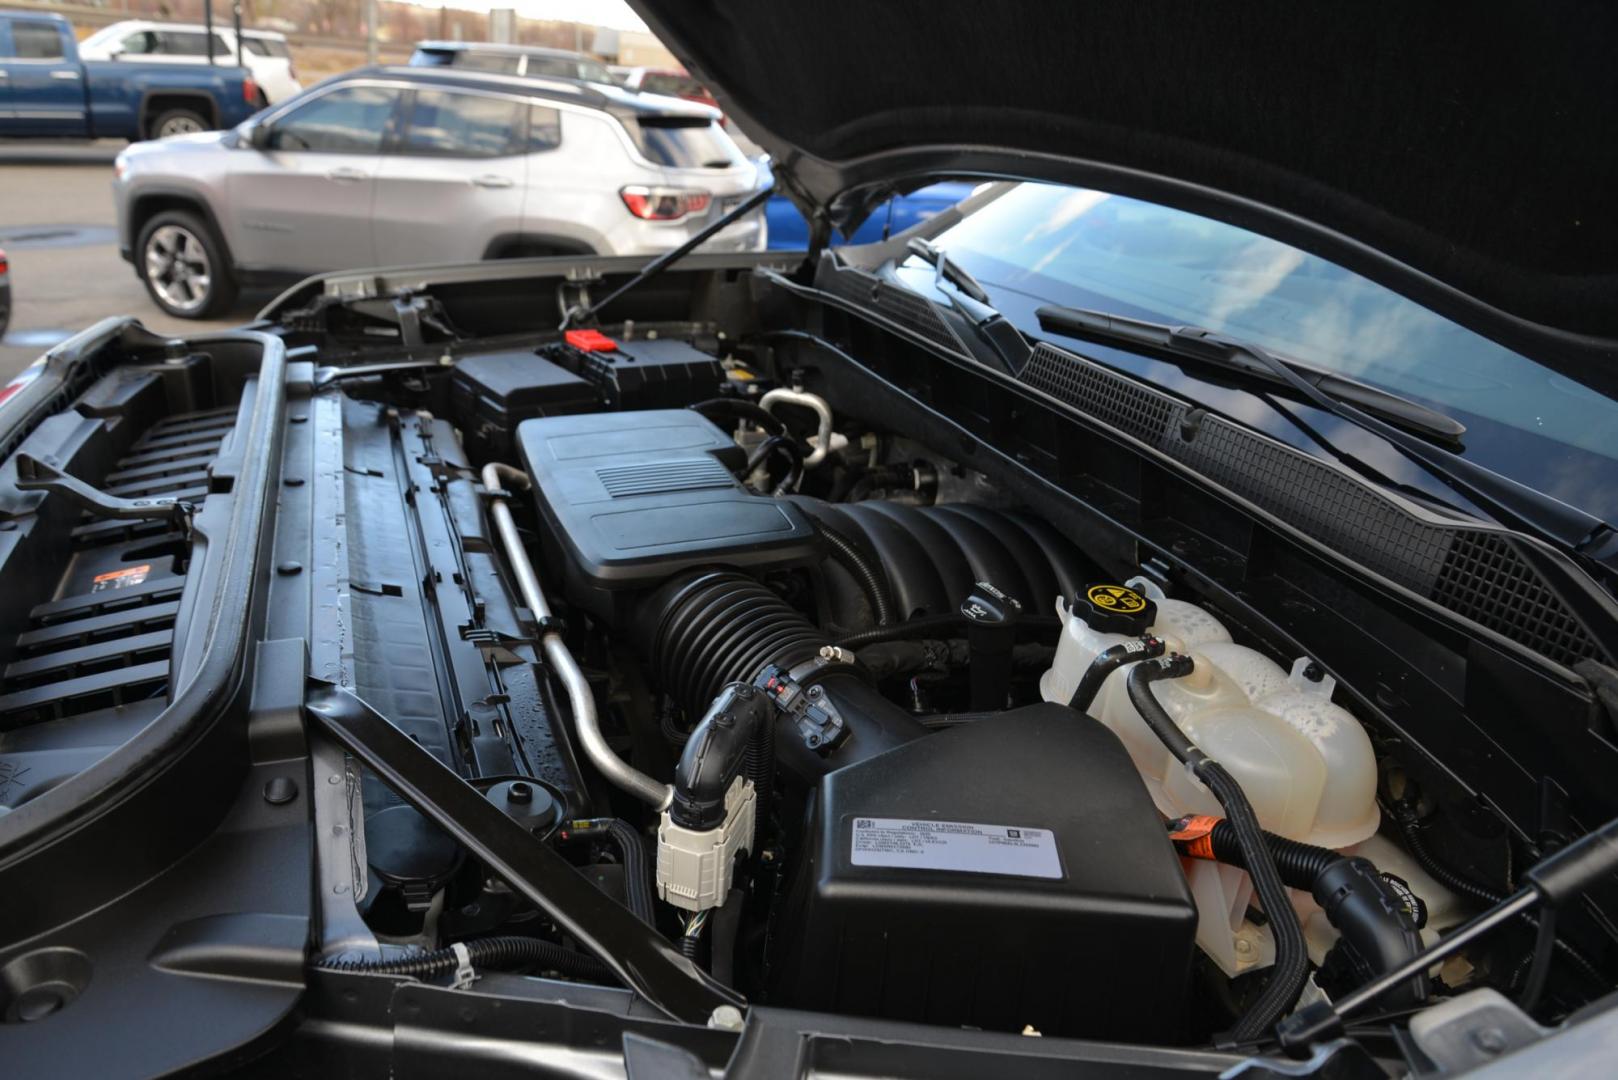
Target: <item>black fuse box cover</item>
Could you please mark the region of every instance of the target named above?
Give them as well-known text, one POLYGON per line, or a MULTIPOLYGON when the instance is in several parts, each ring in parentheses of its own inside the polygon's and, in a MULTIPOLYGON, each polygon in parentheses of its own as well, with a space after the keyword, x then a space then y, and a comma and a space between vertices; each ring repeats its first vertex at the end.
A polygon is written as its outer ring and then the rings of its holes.
POLYGON ((601 407, 600 394, 592 383, 531 351, 513 350, 461 357, 451 376, 451 403, 461 426, 464 446, 475 459, 511 461, 517 424, 528 418, 585 412, 601 407))
POLYGON ((620 613, 614 594, 658 585, 682 569, 719 564, 754 570, 812 562, 817 556, 817 538, 811 523, 790 503, 753 494, 734 477, 747 458, 731 437, 704 417, 686 408, 603 413, 529 420, 518 426, 520 458, 534 481, 536 501, 544 523, 547 560, 561 563, 570 598, 606 619, 620 613))
POLYGON ((544 348, 545 355, 595 385, 611 406, 622 410, 683 407, 716 395, 725 378, 720 361, 683 340, 666 338, 650 340, 612 341, 615 348, 609 351, 587 351, 563 342, 544 348))
POLYGON ((819 787, 808 856, 790 890, 792 913, 777 925, 794 927, 771 1000, 794 1007, 1013 1032, 1031 1025, 1042 1034, 1157 1042, 1179 1038, 1187 1007, 1197 916, 1189 887, 1158 813, 1121 741, 1102 724, 1056 704, 1039 704, 948 729, 826 775, 819 787))

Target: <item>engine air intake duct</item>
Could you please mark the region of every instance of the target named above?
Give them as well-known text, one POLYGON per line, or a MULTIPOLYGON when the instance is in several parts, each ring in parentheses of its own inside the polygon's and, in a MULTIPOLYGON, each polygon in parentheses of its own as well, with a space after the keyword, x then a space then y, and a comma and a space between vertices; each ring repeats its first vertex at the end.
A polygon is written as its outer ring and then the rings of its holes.
POLYGON ((843 726, 812 747, 804 736, 808 723, 795 732, 782 726, 776 744, 781 761, 801 776, 812 777, 890 749, 927 733, 922 725, 872 689, 853 665, 821 657, 832 646, 828 636, 763 584, 737 571, 714 569, 680 575, 650 595, 634 616, 633 634, 658 684, 693 718, 703 716, 715 699, 730 682, 755 683, 772 667, 790 675, 793 689, 813 693, 814 700, 843 726))

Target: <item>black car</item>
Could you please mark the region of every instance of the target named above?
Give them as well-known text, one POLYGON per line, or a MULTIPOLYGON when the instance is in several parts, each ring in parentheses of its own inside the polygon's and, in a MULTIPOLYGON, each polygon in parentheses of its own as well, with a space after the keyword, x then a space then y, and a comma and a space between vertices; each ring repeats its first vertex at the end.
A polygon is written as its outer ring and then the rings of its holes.
MULTIPOLYGON (((645 20, 771 155, 778 183, 812 223, 807 252, 703 253, 701 238, 656 260, 580 256, 332 273, 290 288, 247 327, 178 339, 109 321, 64 344, 0 409, 0 1036, 17 1075, 161 1075, 187 1070, 285 1075, 970 1076, 1395 1076, 1601 1073, 1618 1038, 1618 497, 1618 234, 1612 50, 1618 15, 1395 6, 1383 11, 1115 5, 930 10, 922 28, 877 6, 643 2, 645 20), (944 178, 974 183, 964 202, 875 245, 829 246, 895 194, 944 178)), ((757 211, 763 192, 719 208, 712 228, 757 211)))

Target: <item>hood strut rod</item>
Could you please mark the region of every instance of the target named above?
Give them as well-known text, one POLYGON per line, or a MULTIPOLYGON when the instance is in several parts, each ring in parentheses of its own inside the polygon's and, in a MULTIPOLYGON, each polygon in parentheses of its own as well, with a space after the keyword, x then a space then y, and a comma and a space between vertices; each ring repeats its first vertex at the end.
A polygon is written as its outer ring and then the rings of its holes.
POLYGON ((377 774, 404 799, 598 957, 631 989, 672 1019, 706 1025, 720 1007, 744 1006, 744 1001, 703 972, 676 947, 624 907, 610 900, 557 852, 529 832, 356 694, 332 683, 312 678, 306 683, 305 708, 310 721, 377 774))
POLYGON ((660 273, 731 224, 764 203, 772 193, 774 187, 766 186, 753 193, 750 197, 690 238, 686 242, 648 263, 630 279, 595 304, 584 303, 570 309, 563 317, 557 329, 564 330, 596 317, 600 310, 622 295, 660 273))

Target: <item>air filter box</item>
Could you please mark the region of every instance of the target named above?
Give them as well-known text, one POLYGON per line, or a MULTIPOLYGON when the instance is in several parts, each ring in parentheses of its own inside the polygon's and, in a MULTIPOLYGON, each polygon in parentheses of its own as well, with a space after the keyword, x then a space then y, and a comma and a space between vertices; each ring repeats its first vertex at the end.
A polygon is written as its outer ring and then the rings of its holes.
POLYGON ((623 410, 682 407, 716 395, 726 376, 718 360, 685 341, 671 338, 648 340, 619 341, 595 331, 570 331, 563 342, 543 348, 542 354, 592 384, 612 407, 623 410))
POLYGON ((468 453, 476 460, 511 461, 516 427, 524 419, 582 412, 601 407, 601 398, 594 384, 531 351, 515 350, 462 357, 451 375, 451 402, 468 453))
POLYGON ((827 775, 820 782, 805 861, 796 868, 781 958, 771 1002, 802 1008, 947 1025, 1020 1032, 1027 1024, 1044 1034, 1155 1042, 1179 1038, 1188 998, 1197 916, 1189 888, 1155 807, 1122 743, 1102 724, 1059 705, 1040 704, 941 731, 827 775))
POLYGON ((727 434, 698 413, 685 409, 600 413, 524 421, 517 430, 521 458, 533 479, 548 562, 562 566, 569 599, 604 618, 619 621, 638 591, 657 586, 682 569, 723 564, 753 571, 812 562, 819 556, 815 531, 800 510, 789 503, 753 494, 734 477, 747 457, 727 434))

